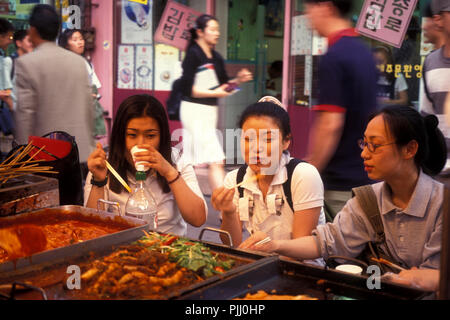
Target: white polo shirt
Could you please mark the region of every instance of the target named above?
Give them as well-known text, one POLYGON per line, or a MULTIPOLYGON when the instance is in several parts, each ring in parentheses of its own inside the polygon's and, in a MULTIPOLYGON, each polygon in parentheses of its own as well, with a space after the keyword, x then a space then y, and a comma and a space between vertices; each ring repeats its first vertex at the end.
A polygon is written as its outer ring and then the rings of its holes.
MULTIPOLYGON (((177 234, 176 235, 186 236, 187 230, 187 225, 180 212, 172 192, 164 193, 154 176, 149 175, 143 184, 151 191, 157 204, 158 220, 158 225, 157 232, 177 234)), ((200 188, 198 182, 195 172, 192 166, 184 160, 186 158, 180 156, 178 149, 172 148, 172 158, 177 169, 181 174, 181 176, 192 191, 203 200, 207 215, 207 206, 200 188)), ((104 189, 104 199, 110 201, 118 202, 121 208, 122 214, 125 214, 125 208, 129 195, 128 191, 122 191, 119 195, 109 189, 109 182, 104 189)), ((93 175, 89 172, 86 181, 84 191, 85 206, 86 205, 92 186, 90 182, 93 175)), ((132 173, 128 173, 128 184, 133 189, 137 186, 135 178, 132 173)))
MULTIPOLYGON (((287 171, 286 166, 289 162, 291 158, 288 152, 282 155, 279 166, 270 185, 265 202, 256 180, 246 182, 241 186, 244 190, 244 194, 243 198, 239 199, 239 193, 236 187, 233 201, 236 207, 243 225, 251 235, 255 231, 262 231, 269 235, 272 239, 291 239, 292 235, 293 219, 294 215, 284 195, 283 184, 287 179, 287 171), (248 204, 253 199, 253 209, 249 208, 248 204), (280 200, 283 199, 284 203, 281 205, 280 200)), ((291 183, 291 191, 294 212, 318 207, 322 207, 318 224, 325 224, 325 215, 323 210, 324 196, 324 187, 320 176, 316 168, 313 165, 303 162, 296 166, 293 172, 291 183)), ((226 176, 224 186, 230 186, 235 185, 238 169, 228 172, 226 176)), ((248 166, 243 181, 256 174, 248 166)))

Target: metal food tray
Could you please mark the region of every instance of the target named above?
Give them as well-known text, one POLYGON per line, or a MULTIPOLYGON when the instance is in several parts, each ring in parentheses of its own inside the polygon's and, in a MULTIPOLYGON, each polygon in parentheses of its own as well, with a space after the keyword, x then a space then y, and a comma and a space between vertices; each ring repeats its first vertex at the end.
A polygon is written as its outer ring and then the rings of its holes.
MULTIPOLYGON (((0 283, 5 283, 6 279, 8 283, 19 282, 24 283, 39 271, 49 275, 59 273, 70 265, 75 264, 77 265, 85 262, 89 259, 96 259, 109 254, 119 246, 129 244, 141 238, 144 234, 140 230, 137 232, 118 239, 107 236, 91 240, 92 245, 81 253, 75 248, 71 246, 60 248, 62 259, 57 259, 56 255, 47 256, 43 263, 39 264, 34 264, 31 268, 27 268, 27 273, 21 272, 10 272, 7 279, 0 273, 0 283), (89 251, 90 255, 86 255, 89 251)), ((261 265, 265 265, 265 260, 277 258, 273 254, 259 253, 234 249, 229 246, 182 237, 189 240, 202 243, 213 252, 223 254, 228 258, 244 260, 248 263, 233 268, 222 274, 215 275, 202 281, 183 288, 174 290, 170 294, 160 297, 163 299, 178 299, 191 292, 223 280, 236 274, 240 274, 249 268, 261 265)), ((76 299, 74 300, 86 299, 75 291, 66 291, 63 287, 63 283, 58 281, 51 281, 50 285, 43 287, 38 287, 36 292, 31 292, 31 295, 17 296, 18 299, 51 299, 76 299)))
POLYGON ((298 262, 290 261, 273 257, 258 265, 250 266, 241 272, 220 281, 194 291, 179 298, 189 300, 226 300, 245 297, 246 293, 255 293, 259 290, 263 290, 269 294, 290 295, 307 295, 320 300, 342 300, 365 299, 405 299, 410 300, 421 299, 431 293, 404 286, 382 281, 380 289, 368 289, 367 282, 368 277, 354 275, 332 269, 327 269, 298 262))
POLYGON ((66 260, 66 259, 79 257, 100 249, 135 239, 144 235, 143 230, 149 231, 149 227, 148 223, 142 220, 125 216, 118 216, 114 214, 85 207, 70 205, 61 206, 43 209, 25 213, 14 216, 1 218, 1 222, 11 222, 50 213, 67 214, 76 213, 88 217, 93 217, 104 221, 113 220, 130 224, 131 228, 78 243, 37 253, 27 257, 20 258, 14 261, 7 261, 0 264, 0 281, 7 279, 12 279, 22 274, 49 266, 66 260))

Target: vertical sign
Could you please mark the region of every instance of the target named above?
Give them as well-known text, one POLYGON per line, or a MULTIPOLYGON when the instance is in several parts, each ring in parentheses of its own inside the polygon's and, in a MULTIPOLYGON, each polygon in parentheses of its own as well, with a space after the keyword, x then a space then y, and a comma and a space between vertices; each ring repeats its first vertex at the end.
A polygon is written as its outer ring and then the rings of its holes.
POLYGON ((135 71, 136 83, 135 89, 141 89, 152 90, 152 77, 153 73, 152 54, 152 46, 148 45, 137 45, 136 48, 135 71))
POLYGON ((359 33, 363 35, 391 45, 398 48, 401 47, 403 40, 415 8, 417 0, 365 0, 356 28, 359 33))
POLYGON ((158 61, 155 64, 155 90, 166 91, 171 91, 171 87, 174 80, 180 77, 182 73, 181 63, 179 59, 179 50, 175 47, 163 44, 155 44, 155 61, 158 61))
POLYGON ((154 36, 154 42, 164 43, 176 47, 181 50, 185 50, 186 47, 190 38, 189 29, 195 27, 195 21, 202 13, 173 1, 168 1, 165 8, 164 12, 154 36))
POLYGON ((123 89, 134 89, 134 46, 128 45, 120 45, 118 49, 118 82, 117 87, 123 89))

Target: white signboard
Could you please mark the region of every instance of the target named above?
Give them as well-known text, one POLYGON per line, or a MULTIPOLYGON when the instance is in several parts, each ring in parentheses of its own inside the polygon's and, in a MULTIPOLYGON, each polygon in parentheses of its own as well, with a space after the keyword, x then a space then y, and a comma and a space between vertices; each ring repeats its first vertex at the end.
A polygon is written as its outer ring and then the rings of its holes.
POLYGON ((118 82, 117 87, 123 89, 134 89, 134 47, 129 45, 119 45, 118 52, 118 82))

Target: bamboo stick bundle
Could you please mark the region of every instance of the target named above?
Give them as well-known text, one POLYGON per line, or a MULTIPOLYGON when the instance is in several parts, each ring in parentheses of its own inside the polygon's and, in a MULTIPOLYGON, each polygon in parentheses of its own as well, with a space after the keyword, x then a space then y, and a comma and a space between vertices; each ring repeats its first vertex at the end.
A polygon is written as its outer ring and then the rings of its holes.
POLYGON ((49 166, 41 166, 38 163, 46 160, 33 160, 33 158, 43 150, 45 146, 41 147, 36 153, 31 156, 29 155, 32 149, 36 146, 32 145, 32 140, 26 147, 22 146, 19 148, 5 160, 0 164, 0 186, 7 182, 10 179, 19 177, 25 175, 37 173, 59 173, 55 171, 52 171, 53 167, 49 166), (29 156, 28 160, 23 159, 28 156, 29 156))

